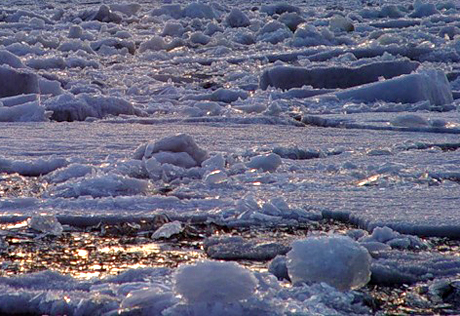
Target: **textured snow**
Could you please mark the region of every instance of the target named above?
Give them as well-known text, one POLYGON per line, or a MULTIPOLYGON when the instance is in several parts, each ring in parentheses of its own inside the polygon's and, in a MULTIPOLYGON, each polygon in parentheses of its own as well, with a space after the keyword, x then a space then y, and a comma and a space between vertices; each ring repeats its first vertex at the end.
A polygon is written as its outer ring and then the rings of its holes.
MULTIPOLYGON (((85 123, 81 125, 42 123, 25 128, 10 125, 2 127, 2 151, 9 156, 8 163, 18 162, 18 166, 36 161, 30 155, 42 157, 49 173, 49 160, 53 154, 65 159, 79 159, 80 164, 89 165, 87 170, 104 163, 115 165, 130 157, 138 145, 146 142, 153 129, 156 140, 178 133, 193 134, 197 144, 208 152, 221 154, 230 164, 225 166, 221 159, 215 168, 224 170, 237 184, 245 186, 259 200, 268 201, 274 197, 282 196, 293 209, 301 209, 308 205, 310 212, 300 213, 296 216, 323 216, 349 220, 371 231, 376 226, 388 226, 395 230, 408 234, 457 236, 459 231, 453 220, 458 214, 457 185, 447 179, 455 179, 455 162, 459 151, 443 151, 435 148, 454 148, 458 142, 457 135, 378 130, 301 128, 289 126, 257 125, 260 146, 267 146, 261 153, 289 144, 303 149, 307 141, 309 149, 324 152, 323 158, 300 160, 282 159, 283 163, 273 174, 246 173, 247 168, 244 164, 251 159, 241 156, 235 161, 235 149, 254 148, 252 125, 228 125, 223 123, 212 126, 170 123, 166 124, 146 125, 137 124, 132 128, 125 124, 103 124, 85 123), (390 149, 391 156, 372 156, 367 154, 368 149, 390 149), (209 134, 220 134, 219 142, 210 142, 209 134), (428 185, 437 179, 445 181, 436 186, 428 185), (68 139, 63 143, 60 138, 64 132, 68 139), (261 186, 252 186, 253 182, 259 182, 261 186), (380 188, 385 188, 386 194, 382 195, 380 188), (344 163, 348 161, 354 164, 349 166, 344 163), (296 170, 295 174, 286 172, 296 170)), ((193 203, 179 202, 177 198, 139 196, 120 199, 80 200, 52 199, 15 201, 5 199, 1 201, 3 217, 19 211, 27 215, 40 206, 66 217, 88 214, 88 210, 94 214, 127 217, 148 213, 150 200, 164 199, 163 203, 157 204, 159 209, 166 209, 170 212, 192 216, 193 205, 200 205, 198 213, 207 214, 212 207, 220 206, 222 214, 236 215, 249 209, 236 207, 236 203, 244 193, 229 186, 205 188, 193 181, 188 184, 190 195, 195 198, 193 203), (220 195, 225 191, 225 199, 208 204, 204 198, 220 195)), ((380 127, 386 122, 377 122, 375 114, 359 117, 359 125, 380 127)), ((459 123, 447 113, 440 113, 431 118, 443 119, 453 124, 459 123)), ((388 116, 388 122, 396 118, 397 114, 388 116)), ((203 167, 203 173, 214 168, 203 167)), ((278 216, 275 211, 266 214, 278 216)), ((286 216, 295 216, 291 211, 286 216)), ((70 174, 68 179, 74 183, 70 174)))

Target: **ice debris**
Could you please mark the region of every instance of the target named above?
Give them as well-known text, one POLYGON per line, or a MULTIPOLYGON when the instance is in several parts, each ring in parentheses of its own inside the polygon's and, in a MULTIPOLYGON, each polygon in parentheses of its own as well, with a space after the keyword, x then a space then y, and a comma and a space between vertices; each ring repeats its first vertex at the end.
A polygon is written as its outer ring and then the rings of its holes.
POLYGON ((81 19, 87 21, 93 20, 103 22, 109 23, 110 22, 117 23, 121 23, 122 19, 122 18, 119 14, 112 11, 110 7, 105 5, 101 5, 97 11, 91 10, 85 11, 80 14, 81 19))
POLYGON ((426 119, 418 115, 414 114, 406 114, 404 115, 400 115, 398 116, 390 122, 392 126, 403 127, 428 127, 430 122, 426 119))
POLYGON ((80 164, 74 163, 76 164, 71 164, 66 167, 59 168, 51 172, 43 178, 50 183, 60 183, 65 182, 73 178, 78 178, 83 177, 92 172, 95 171, 95 167, 88 165, 80 164))
POLYGON ((268 271, 274 275, 279 279, 277 280, 282 280, 284 279, 290 281, 286 260, 287 260, 286 256, 282 255, 277 255, 269 264, 268 271))
POLYGON ((225 21, 230 27, 246 27, 250 25, 250 21, 246 14, 245 14, 240 10, 237 8, 233 8, 231 12, 226 16, 225 21))
POLYGON ((385 226, 383 227, 376 227, 370 236, 364 236, 358 239, 361 245, 369 249, 379 247, 379 250, 388 250, 388 248, 405 249, 425 249, 428 247, 419 237, 410 235, 401 234, 398 232, 391 229, 390 227, 385 226), (376 245, 381 243, 381 246, 376 245))
POLYGON ((404 284, 410 284, 435 278, 448 277, 456 277, 460 272, 460 259, 456 256, 446 255, 433 252, 421 251, 423 252, 412 252, 396 250, 383 251, 373 254, 373 260, 371 269, 372 273, 372 283, 385 285, 404 284))
POLYGON ((8 65, 13 68, 25 68, 25 66, 22 62, 17 56, 6 50, 0 50, 0 64, 3 65, 8 65))
POLYGON ((141 5, 137 3, 118 3, 116 4, 112 4, 109 6, 110 10, 118 12, 123 14, 129 17, 136 14, 141 8, 141 5))
POLYGON ((10 107, 0 107, 0 122, 39 122, 48 121, 48 117, 44 107, 37 102, 30 102, 22 104, 12 106, 10 107))
POLYGON ((332 31, 336 31, 340 32, 343 31, 347 32, 351 32, 355 30, 355 28, 351 20, 351 19, 339 15, 333 16, 329 22, 329 26, 332 31))
POLYGON ((203 178, 205 182, 209 185, 213 185, 223 183, 227 180, 228 176, 227 175, 224 171, 220 170, 216 170, 209 172, 205 173, 204 177, 203 178))

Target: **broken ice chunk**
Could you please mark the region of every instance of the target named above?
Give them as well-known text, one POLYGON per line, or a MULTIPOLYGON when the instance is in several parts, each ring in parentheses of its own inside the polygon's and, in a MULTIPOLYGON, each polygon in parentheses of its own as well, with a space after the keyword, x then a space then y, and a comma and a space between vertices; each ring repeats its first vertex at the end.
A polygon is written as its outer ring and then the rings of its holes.
POLYGON ((112 4, 109 6, 110 10, 118 12, 123 14, 129 17, 134 15, 141 9, 141 5, 140 5, 137 3, 121 3, 117 4, 112 4))
POLYGON ((8 65, 13 68, 25 68, 25 66, 22 62, 17 56, 6 50, 0 50, 0 64, 4 65, 8 65))
POLYGON ((188 153, 184 152, 160 152, 152 154, 152 158, 154 158, 159 162, 162 164, 166 163, 185 168, 190 168, 196 166, 196 162, 188 153))
POLYGON ((40 232, 57 236, 61 235, 63 231, 63 227, 62 226, 55 216, 51 215, 36 215, 28 219, 28 224, 30 228, 40 232))
POLYGON ((210 171, 217 170, 224 170, 225 166, 225 159, 221 153, 219 153, 209 158, 202 163, 202 167, 205 168, 210 171))
POLYGON ((17 105, 10 107, 0 107, 0 122, 33 122, 48 121, 47 117, 44 106, 43 108, 38 102, 30 102, 23 104, 17 105))
POLYGON ((231 12, 226 16, 225 21, 227 25, 234 28, 241 27, 245 27, 249 26, 251 22, 250 21, 246 14, 237 8, 233 8, 231 12))
POLYGON ((335 94, 339 100, 348 100, 352 99, 356 101, 373 102, 378 100, 382 100, 387 102, 406 103, 416 103, 422 101, 429 101, 431 105, 440 105, 451 104, 453 100, 452 92, 446 76, 442 71, 430 69, 419 73, 413 73, 382 81, 367 84, 337 92, 335 94))
POLYGON ((194 161, 196 166, 200 166, 208 157, 208 153, 204 150, 199 147, 191 136, 184 134, 177 134, 179 135, 170 136, 154 142, 145 143, 138 147, 134 153, 134 159, 142 160, 143 158, 148 159, 154 156, 154 154, 162 152, 177 153, 187 153, 194 161))
POLYGON ((369 248, 364 245, 366 243, 374 243, 372 242, 384 243, 392 248, 401 249, 422 249, 427 248, 427 244, 426 244, 416 236, 406 235, 401 234, 398 232, 391 229, 390 227, 385 226, 383 227, 376 227, 370 236, 364 236, 358 240, 362 245, 369 249, 369 248))
POLYGON ((223 183, 227 178, 227 174, 224 172, 220 170, 215 170, 210 172, 205 175, 204 180, 208 185, 223 183))
POLYGON ((337 32, 343 31, 350 32, 354 31, 355 28, 351 20, 348 18, 337 15, 336 14, 329 22, 329 26, 332 31, 339 31, 337 32))
POLYGON ((167 239, 174 235, 178 234, 182 232, 184 228, 182 226, 181 222, 177 221, 172 221, 174 222, 167 223, 162 226, 155 231, 152 236, 152 239, 158 239, 163 238, 167 239))
POLYGON ((389 246, 392 248, 403 249, 407 249, 410 247, 411 243, 410 239, 408 238, 396 238, 387 242, 388 246, 389 246))

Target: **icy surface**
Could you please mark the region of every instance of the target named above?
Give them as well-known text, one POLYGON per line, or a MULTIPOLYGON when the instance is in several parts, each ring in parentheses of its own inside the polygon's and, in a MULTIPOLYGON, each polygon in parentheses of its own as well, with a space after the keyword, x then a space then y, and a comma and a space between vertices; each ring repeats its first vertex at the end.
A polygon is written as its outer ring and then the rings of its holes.
POLYGON ((428 252, 416 253, 410 253, 392 250, 394 251, 388 251, 380 252, 376 255, 371 267, 372 275, 372 282, 383 284, 410 284, 431 279, 433 276, 438 277, 448 277, 457 276, 460 271, 460 260, 455 256, 445 256, 437 254, 432 254, 428 252))
POLYGON ((232 237, 214 238, 216 237, 205 240, 204 245, 206 253, 211 259, 232 260, 239 260, 243 259, 263 261, 272 259, 278 255, 285 255, 290 249, 290 247, 279 243, 255 242, 246 242, 242 237, 232 237))
MULTIPOLYGON (((177 133, 191 133, 197 144, 208 152, 218 152, 232 163, 227 166, 222 160, 211 167, 206 163, 199 178, 208 170, 223 168, 233 183, 246 187, 259 200, 265 201, 280 196, 294 209, 309 206, 310 212, 299 217, 322 214, 323 216, 349 220, 371 231, 378 226, 386 226, 406 234, 459 236, 460 230, 453 221, 458 215, 458 186, 454 181, 456 176, 455 161, 459 159, 457 150, 443 151, 458 146, 457 134, 412 132, 372 129, 320 129, 313 127, 302 128, 276 125, 257 125, 259 146, 261 154, 287 144, 317 153, 315 159, 282 159, 283 163, 274 173, 249 172, 245 164, 252 158, 242 155, 244 149, 254 147, 252 125, 226 124, 171 124, 144 125, 79 123, 82 125, 40 123, 24 126, 5 125, 1 130, 3 135, 2 152, 10 158, 4 158, 8 171, 42 174, 69 164, 69 159, 87 166, 80 175, 70 168, 62 183, 67 190, 91 179, 103 179, 115 185, 114 179, 120 179, 121 161, 130 158, 137 147, 150 139, 149 135, 155 130, 155 139, 161 139, 177 133), (85 173, 92 169, 97 170, 102 164, 108 164, 97 174, 85 173), (209 141, 209 135, 219 133, 219 142, 209 141), (370 155, 370 150, 384 150, 385 155, 370 155), (59 139, 64 132, 67 136, 66 142, 59 139), (111 169, 110 176, 102 175, 111 169), (386 194, 382 194, 381 188, 385 188, 386 194), (239 147, 242 153, 235 154, 239 147)), ((220 213, 230 218, 249 209, 236 207, 236 203, 244 194, 230 184, 216 187, 203 187, 198 179, 182 185, 193 201, 181 201, 174 197, 140 196, 122 198, 83 199, 1 200, 2 216, 6 218, 18 212, 27 216, 40 207, 60 217, 88 215, 111 216, 122 218, 148 214, 150 200, 164 200, 155 209, 166 209, 173 214, 211 214, 210 209, 220 206, 220 213), (225 191, 225 198, 205 199, 221 196, 225 191)), ((387 126, 398 114, 388 113, 388 120, 383 120, 373 115, 353 116, 357 125, 379 128, 387 126)), ((431 118, 446 120, 450 124, 458 124, 459 120, 446 113, 439 113, 431 118)), ((133 166, 126 170, 143 180, 149 176, 146 171, 133 166)), ((278 216, 281 212, 275 211, 266 214, 278 216)), ((251 213, 262 213, 256 207, 251 213)), ((428 117, 423 112, 420 117, 428 117)), ((295 216, 290 212, 285 216, 295 216)))
MULTIPOLYGON (((459 147, 460 48, 458 3, 437 1, 295 1, 271 3, 156 1, 116 2, 4 0, 0 16, 0 172, 31 177, 46 189, 36 196, 0 196, 1 221, 47 214, 63 224, 94 225, 105 219, 122 221, 165 213, 173 220, 208 220, 232 227, 257 225, 273 227, 323 218, 348 221, 364 230, 349 235, 375 256, 372 278, 415 281, 458 273, 455 259, 426 253, 411 258, 410 251, 428 251, 415 235, 459 237, 459 147), (453 269, 437 268, 444 259, 453 269)), ((161 311, 166 315, 222 315, 226 314, 268 315, 292 313, 321 314, 369 314, 369 310, 353 304, 353 294, 338 292, 324 284, 283 289, 275 282, 270 291, 261 289, 265 284, 259 274, 259 288, 248 300, 213 305, 185 303, 171 286, 171 274, 149 271, 134 280, 80 282, 54 274, 2 279, 1 312, 57 314, 84 314, 161 311), (47 277, 51 282, 37 289, 29 285, 47 277), (70 291, 70 300, 64 299, 63 291, 70 291), (107 287, 100 294, 93 286, 107 287)), ((278 244, 268 250, 245 244, 216 246, 214 254, 263 256, 280 254, 278 244)))

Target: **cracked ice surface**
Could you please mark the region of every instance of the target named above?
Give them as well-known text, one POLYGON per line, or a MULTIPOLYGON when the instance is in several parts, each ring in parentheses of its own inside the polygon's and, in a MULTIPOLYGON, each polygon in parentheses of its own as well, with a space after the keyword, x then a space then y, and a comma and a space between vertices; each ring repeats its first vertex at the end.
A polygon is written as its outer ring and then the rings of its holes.
MULTIPOLYGON (((61 216, 110 215, 122 217, 149 215, 151 211, 166 210, 172 214, 223 216, 229 220, 245 211, 236 205, 237 200, 249 194, 253 195, 256 201, 264 202, 276 197, 282 197, 292 209, 303 209, 306 215, 313 213, 340 219, 348 219, 369 230, 376 226, 388 226, 405 233, 425 235, 441 235, 458 236, 460 230, 453 220, 458 217, 458 179, 457 162, 459 158, 457 135, 426 133, 408 133, 402 132, 263 125, 213 124, 156 124, 152 125, 79 123, 75 124, 30 123, 26 125, 7 124, 3 129, 2 151, 13 161, 35 161, 41 157, 42 164, 53 165, 53 159, 65 159, 69 162, 91 165, 100 174, 136 176, 141 180, 149 177, 136 170, 140 166, 130 164, 133 153, 140 143, 157 140, 172 133, 186 132, 193 136, 199 146, 213 155, 220 153, 228 160, 224 170, 228 175, 223 183, 215 184, 196 179, 176 179, 175 189, 170 197, 159 196, 152 193, 159 182, 153 181, 151 191, 145 187, 140 195, 125 194, 98 198, 84 197, 68 199, 50 194, 41 198, 2 199, 2 216, 6 218, 14 214, 28 215, 41 208, 61 216), (303 160, 282 158, 282 165, 274 172, 254 171, 243 164, 258 154, 269 153, 279 146, 315 150, 322 153, 319 158, 303 160), (65 131, 66 139, 62 140, 61 135, 65 131), (218 132, 219 138, 210 137, 218 132)), ((53 184, 48 188, 52 193, 57 184, 53 184)), ((79 178, 67 180, 75 184, 79 178)), ((261 208, 253 211, 262 213, 261 208)), ((89 174, 87 178, 96 176, 89 174)))

